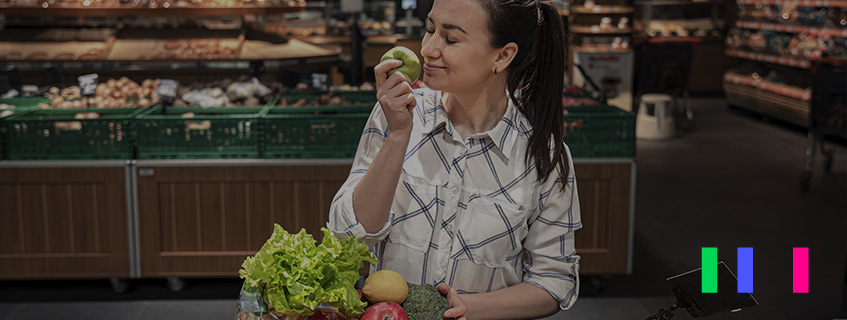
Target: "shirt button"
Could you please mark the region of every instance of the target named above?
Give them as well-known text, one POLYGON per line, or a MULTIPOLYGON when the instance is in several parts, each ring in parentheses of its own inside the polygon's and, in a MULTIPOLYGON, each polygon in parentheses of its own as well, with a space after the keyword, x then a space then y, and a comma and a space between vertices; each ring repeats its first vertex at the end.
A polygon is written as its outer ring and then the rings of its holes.
POLYGON ((452 185, 451 190, 453 194, 458 194, 459 190, 458 186, 453 186, 452 185))

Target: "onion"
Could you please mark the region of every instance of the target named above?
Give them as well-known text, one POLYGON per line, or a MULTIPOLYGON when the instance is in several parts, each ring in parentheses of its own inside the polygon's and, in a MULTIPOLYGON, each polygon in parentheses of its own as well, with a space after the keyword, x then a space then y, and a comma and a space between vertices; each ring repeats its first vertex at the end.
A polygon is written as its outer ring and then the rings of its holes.
POLYGON ((96 88, 96 91, 95 95, 100 96, 104 95, 107 88, 107 87, 105 84, 101 83, 102 84, 98 84, 96 88))

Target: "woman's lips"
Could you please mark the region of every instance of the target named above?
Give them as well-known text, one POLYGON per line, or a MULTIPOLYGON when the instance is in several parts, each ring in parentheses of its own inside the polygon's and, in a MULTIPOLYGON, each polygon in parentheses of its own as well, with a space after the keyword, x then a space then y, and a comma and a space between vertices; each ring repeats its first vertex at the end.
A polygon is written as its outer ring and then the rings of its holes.
POLYGON ((432 72, 446 69, 445 67, 437 66, 427 63, 426 64, 425 62, 424 67, 425 72, 432 72))

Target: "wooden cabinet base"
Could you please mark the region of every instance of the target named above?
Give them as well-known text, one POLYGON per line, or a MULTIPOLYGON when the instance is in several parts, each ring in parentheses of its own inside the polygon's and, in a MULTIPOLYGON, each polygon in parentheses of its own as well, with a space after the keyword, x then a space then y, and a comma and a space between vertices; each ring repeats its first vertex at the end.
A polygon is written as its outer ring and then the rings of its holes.
MULTIPOLYGON (((245 257, 254 254, 271 234, 273 224, 278 223, 291 233, 303 228, 321 240, 320 228, 326 225, 331 200, 349 174, 350 166, 343 161, 330 163, 240 165, 223 162, 213 165, 177 164, 173 165, 90 167, 62 167, 51 165, 12 168, 0 167, 0 250, 0 279, 46 279, 156 277, 235 277, 245 257), (130 246, 129 234, 137 229, 139 244, 130 246), (127 206, 128 197, 137 192, 130 202, 137 204, 137 209, 127 206), (127 185, 127 169, 137 174, 127 185)), ((623 274, 631 272, 632 207, 635 163, 628 160, 598 161, 577 159, 575 166, 583 226, 576 234, 577 253, 581 256, 580 274, 623 274)))
POLYGON ((276 222, 291 232, 296 232, 302 228, 314 235, 321 235, 320 228, 326 225, 331 200, 348 175, 351 165, 297 166, 146 167, 138 165, 138 212, 139 218, 141 277, 177 276, 182 277, 228 277, 235 276, 246 256, 255 254, 272 232, 276 222))
MULTIPOLYGON (((146 167, 140 164, 137 168, 141 277, 235 277, 245 257, 254 254, 271 234, 273 223, 278 223, 291 233, 303 228, 320 239, 320 228, 326 225, 330 203, 349 173, 350 165, 320 165, 272 166, 146 167)), ((579 191, 583 228, 576 233, 577 251, 581 258, 580 274, 624 274, 630 272, 631 208, 634 163, 624 160, 612 163, 577 162, 575 169, 579 191)))
POLYGON ((635 163, 576 163, 575 168, 583 228, 576 232, 575 243, 580 260, 580 275, 601 274, 631 274, 631 253, 632 237, 631 233, 632 219, 632 193, 635 163))
POLYGON ((103 168, 0 168, 0 254, 0 279, 90 278, 129 277, 129 267, 126 189, 126 174, 124 166, 103 168))

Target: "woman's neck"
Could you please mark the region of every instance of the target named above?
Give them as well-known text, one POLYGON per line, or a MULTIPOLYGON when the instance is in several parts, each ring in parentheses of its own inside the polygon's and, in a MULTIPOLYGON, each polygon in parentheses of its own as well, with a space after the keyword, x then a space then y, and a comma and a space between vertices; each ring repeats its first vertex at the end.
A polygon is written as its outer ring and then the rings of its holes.
POLYGON ((473 134, 487 131, 495 127, 505 113, 507 108, 508 98, 505 88, 505 82, 501 85, 485 86, 480 90, 476 90, 468 92, 452 93, 444 92, 442 95, 442 101, 449 116, 454 128, 460 133, 463 139, 465 139, 473 134))

